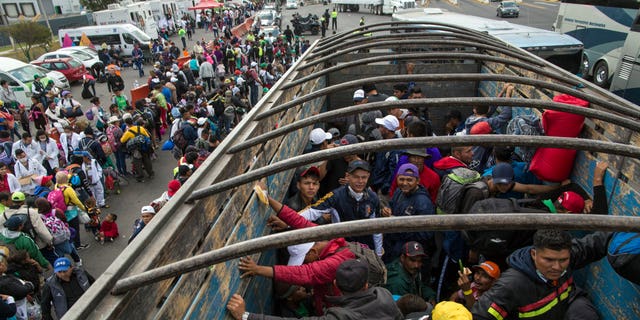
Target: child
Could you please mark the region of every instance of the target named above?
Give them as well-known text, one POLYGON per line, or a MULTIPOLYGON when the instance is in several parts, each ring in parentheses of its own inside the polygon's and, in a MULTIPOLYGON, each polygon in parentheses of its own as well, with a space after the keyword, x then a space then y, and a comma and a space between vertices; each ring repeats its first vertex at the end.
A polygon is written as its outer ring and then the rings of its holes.
POLYGON ((101 212, 100 208, 97 207, 95 198, 90 198, 85 201, 85 206, 87 210, 87 213, 91 219, 85 226, 85 229, 92 232, 94 236, 97 236, 99 232, 101 219, 100 218, 101 212))
POLYGON ((110 213, 105 218, 101 225, 100 230, 96 238, 100 241, 101 244, 104 244, 105 239, 110 242, 113 242, 115 238, 119 236, 117 223, 115 222, 117 219, 117 215, 110 213))

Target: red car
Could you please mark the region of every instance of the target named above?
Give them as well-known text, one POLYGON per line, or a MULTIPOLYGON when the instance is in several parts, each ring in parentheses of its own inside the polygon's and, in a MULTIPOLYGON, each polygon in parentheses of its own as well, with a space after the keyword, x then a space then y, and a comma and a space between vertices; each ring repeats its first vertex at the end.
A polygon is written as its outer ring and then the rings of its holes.
POLYGON ((38 65, 46 69, 63 73, 69 82, 70 83, 80 80, 82 80, 82 76, 86 73, 86 69, 84 65, 80 62, 73 58, 58 58, 54 59, 48 59, 40 61, 32 61, 31 64, 38 65))

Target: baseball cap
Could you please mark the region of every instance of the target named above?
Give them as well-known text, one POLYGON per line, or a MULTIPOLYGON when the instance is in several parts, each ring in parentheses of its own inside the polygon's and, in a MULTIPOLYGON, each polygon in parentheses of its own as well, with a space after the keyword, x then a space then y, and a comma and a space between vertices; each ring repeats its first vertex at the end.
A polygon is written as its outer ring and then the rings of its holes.
POLYGON ((404 163, 406 164, 401 165, 398 170, 397 175, 402 176, 407 176, 414 177, 419 179, 419 171, 417 167, 413 164, 409 163, 404 163))
POLYGON ((492 174, 492 179, 494 183, 501 184, 508 184, 514 181, 514 171, 512 166, 508 163, 497 163, 493 169, 492 174))
POLYGON ((167 187, 168 189, 167 193, 170 197, 174 195, 179 189, 181 187, 181 183, 177 180, 174 179, 169 182, 167 187))
POLYGON ((207 121, 207 118, 201 117, 202 118, 198 118, 197 121, 197 125, 200 126, 204 125, 207 121))
POLYGON ((388 115, 383 118, 377 118, 376 117, 375 122, 380 125, 391 131, 393 131, 397 130, 399 126, 399 122, 397 118, 392 115, 388 115))
POLYGON ((498 279, 500 277, 501 273, 499 266, 495 263, 491 261, 486 261, 478 265, 473 266, 472 269, 473 270, 481 269, 485 271, 488 275, 494 279, 498 279))
POLYGON ((9 230, 11 231, 15 231, 17 230, 19 226, 25 224, 27 217, 25 214, 14 214, 5 221, 3 225, 9 230))
POLYGON ((61 96, 63 97, 69 94, 71 94, 71 92, 67 90, 63 90, 65 91, 62 91, 61 96))
POLYGON ((325 140, 329 140, 333 138, 331 134, 324 131, 324 130, 320 128, 316 128, 311 131, 310 136, 310 140, 313 145, 318 145, 322 144, 325 140))
POLYGON ((311 242, 290 246, 288 247, 288 251, 290 256, 287 265, 290 266, 297 266, 302 265, 306 256, 308 252, 313 246, 316 242, 311 242))
POLYGON ((71 266, 71 262, 68 258, 64 257, 63 257, 55 260, 54 265, 54 272, 60 272, 67 271, 71 266))
POLYGON ((404 150, 404 155, 413 156, 417 156, 426 158, 430 158, 431 156, 430 154, 426 153, 425 149, 409 149, 405 151, 404 150))
POLYGON ((46 186, 53 178, 54 177, 50 175, 48 176, 43 176, 40 183, 41 186, 46 186))
POLYGON ((437 304, 434 308, 431 315, 432 320, 472 320, 472 315, 466 307, 461 304, 455 302, 449 301, 444 301, 437 304))
POLYGON ((489 123, 485 121, 481 121, 473 125, 470 131, 470 134, 489 134, 493 131, 489 123))
POLYGON ((309 166, 311 167, 303 167, 299 169, 301 170, 298 176, 301 178, 307 176, 308 174, 312 174, 318 177, 320 176, 320 173, 318 167, 314 166, 309 166))
POLYGON ((358 143, 358 139, 355 135, 351 134, 345 134, 340 141, 340 145, 344 146, 345 145, 349 145, 358 143))
POLYGON ((340 137, 340 133, 339 129, 335 128, 330 128, 330 129, 326 131, 332 135, 332 139, 338 139, 340 137))
POLYGON ((582 213, 584 209, 584 199, 578 194, 572 191, 566 191, 561 194, 557 199, 558 203, 568 211, 572 213, 582 213))
POLYGON ((371 170, 370 166, 367 161, 359 160, 355 160, 351 162, 350 162, 348 166, 347 171, 349 173, 353 173, 355 170, 360 169, 370 172, 371 170))
POLYGON ((123 120, 130 119, 132 119, 132 115, 129 113, 124 113, 122 117, 123 120))
POLYGON ((151 206, 143 206, 141 209, 141 214, 148 213, 154 214, 155 216, 156 212, 155 209, 151 206))
POLYGON ((359 89, 355 91, 353 95, 353 101, 359 102, 365 99, 365 94, 364 90, 360 89, 359 89))
POLYGON ((424 252, 423 246, 418 242, 414 241, 409 241, 403 245, 403 249, 402 253, 407 256, 413 257, 418 256, 427 256, 424 252))
POLYGON ((353 293, 363 289, 366 284, 368 279, 369 267, 367 263, 358 259, 345 260, 337 269, 335 278, 337 287, 342 291, 348 293, 353 293))
POLYGON ((19 191, 15 191, 17 192, 12 193, 11 200, 13 201, 22 202, 20 201, 25 201, 25 197, 26 198, 24 193, 19 191))

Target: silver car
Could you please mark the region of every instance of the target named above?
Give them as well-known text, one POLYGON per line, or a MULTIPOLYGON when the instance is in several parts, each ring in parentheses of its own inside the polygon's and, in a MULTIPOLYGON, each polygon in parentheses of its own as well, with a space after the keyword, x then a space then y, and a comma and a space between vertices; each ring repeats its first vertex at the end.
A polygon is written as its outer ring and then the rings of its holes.
POLYGON ((519 6, 513 1, 502 1, 499 6, 498 6, 496 15, 500 17, 513 17, 517 18, 519 15, 519 6))

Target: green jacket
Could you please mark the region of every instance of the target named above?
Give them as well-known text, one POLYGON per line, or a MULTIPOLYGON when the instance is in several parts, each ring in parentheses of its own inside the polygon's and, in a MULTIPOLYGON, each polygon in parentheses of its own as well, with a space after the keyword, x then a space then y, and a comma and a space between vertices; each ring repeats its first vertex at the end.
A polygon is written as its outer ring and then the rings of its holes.
POLYGON ((410 275, 404 268, 401 263, 399 258, 387 265, 387 281, 384 287, 390 291, 394 295, 402 296, 406 294, 415 294, 421 297, 427 301, 434 300, 435 298, 435 293, 431 288, 424 284, 419 273, 415 276, 410 275))
POLYGON ((10 231, 4 228, 0 233, 0 245, 7 244, 13 244, 17 250, 24 250, 28 252, 29 256, 39 263, 41 267, 46 268, 50 264, 44 257, 41 253, 36 243, 32 239, 22 232, 10 231))

